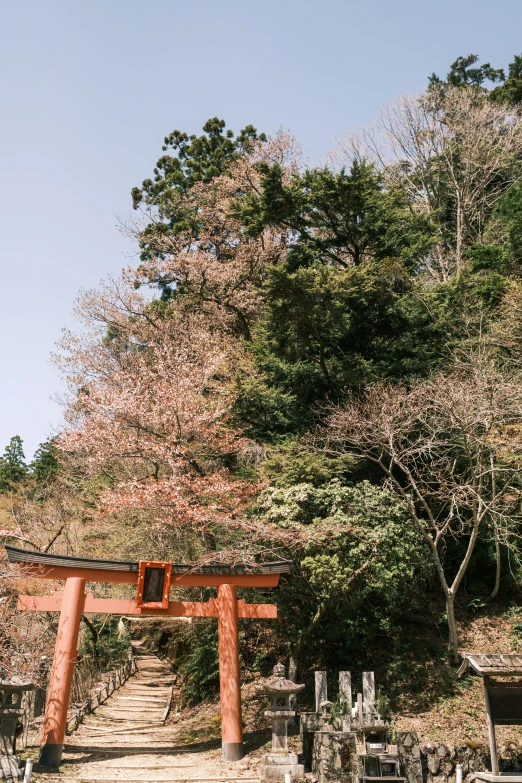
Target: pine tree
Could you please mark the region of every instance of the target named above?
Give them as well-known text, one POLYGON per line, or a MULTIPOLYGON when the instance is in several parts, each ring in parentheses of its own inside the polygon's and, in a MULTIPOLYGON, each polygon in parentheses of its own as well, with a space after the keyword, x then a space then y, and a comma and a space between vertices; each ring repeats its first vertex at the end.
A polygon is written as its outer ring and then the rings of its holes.
POLYGON ((38 483, 50 482, 55 476, 58 471, 59 464, 55 445, 53 439, 49 439, 39 445, 36 451, 30 467, 31 474, 38 483))
POLYGON ((0 493, 4 493, 15 487, 26 475, 28 470, 23 449, 23 440, 17 435, 11 438, 10 442, 6 447, 3 455, 0 459, 0 493))

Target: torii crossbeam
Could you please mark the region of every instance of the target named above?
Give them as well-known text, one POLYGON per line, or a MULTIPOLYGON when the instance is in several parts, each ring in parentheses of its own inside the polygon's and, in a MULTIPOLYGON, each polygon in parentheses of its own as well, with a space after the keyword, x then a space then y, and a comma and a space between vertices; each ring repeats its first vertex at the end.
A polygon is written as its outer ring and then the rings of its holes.
POLYGON ((5 546, 9 561, 19 564, 24 574, 39 578, 66 581, 63 593, 44 596, 19 596, 18 609, 22 611, 60 612, 53 666, 49 686, 39 763, 57 768, 61 762, 81 618, 82 613, 133 615, 164 617, 218 617, 220 689, 223 758, 230 761, 243 758, 241 699, 239 664, 238 618, 272 619, 277 617, 277 606, 272 604, 249 604, 237 598, 236 587, 270 588, 278 586, 280 574, 289 572, 292 566, 286 562, 269 563, 254 567, 218 565, 195 567, 180 564, 143 561, 138 562, 88 559, 54 555, 5 546), (101 599, 85 593, 86 582, 129 584, 137 584, 137 599, 101 599), (204 602, 181 602, 168 600, 171 585, 217 587, 217 598, 204 602))

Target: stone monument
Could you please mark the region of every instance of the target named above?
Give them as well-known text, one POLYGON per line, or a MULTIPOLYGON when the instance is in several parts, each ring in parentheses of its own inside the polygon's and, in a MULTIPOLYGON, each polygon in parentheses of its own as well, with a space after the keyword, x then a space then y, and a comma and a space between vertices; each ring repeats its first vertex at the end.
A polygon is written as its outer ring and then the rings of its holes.
POLYGON ((297 684, 285 678, 285 666, 278 663, 274 668, 274 677, 258 689, 269 696, 271 701, 269 710, 263 714, 272 719, 272 751, 264 756, 259 772, 262 781, 284 781, 286 774, 290 774, 293 780, 304 777, 304 766, 298 763, 298 758, 297 754, 289 752, 287 739, 288 733, 288 720, 295 716, 295 710, 291 708, 290 698, 301 691, 306 686, 297 684))

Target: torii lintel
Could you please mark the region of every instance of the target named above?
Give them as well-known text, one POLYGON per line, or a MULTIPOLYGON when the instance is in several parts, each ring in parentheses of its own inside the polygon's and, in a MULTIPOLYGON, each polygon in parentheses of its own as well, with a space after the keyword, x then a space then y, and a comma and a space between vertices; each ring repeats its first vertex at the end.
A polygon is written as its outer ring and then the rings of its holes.
MULTIPOLYGON (((85 602, 82 614, 105 614, 168 617, 210 617, 217 618, 219 614, 219 608, 217 599, 211 599, 207 602, 169 602, 167 609, 143 609, 138 606, 136 600, 130 599, 112 599, 94 598, 92 594, 85 594, 85 602)), ((52 595, 40 596, 19 595, 17 609, 21 611, 34 612, 60 612, 62 608, 63 593, 56 593, 52 595)), ((248 604, 243 598, 237 601, 239 619, 277 619, 277 606, 273 604, 248 604)))

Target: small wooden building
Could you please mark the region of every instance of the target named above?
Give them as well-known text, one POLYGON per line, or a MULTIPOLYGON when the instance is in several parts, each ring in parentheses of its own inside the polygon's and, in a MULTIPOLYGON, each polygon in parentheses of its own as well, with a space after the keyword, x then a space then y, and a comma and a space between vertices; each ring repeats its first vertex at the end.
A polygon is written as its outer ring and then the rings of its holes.
POLYGON ((464 656, 464 660, 459 672, 460 676, 470 667, 483 678, 492 771, 475 773, 478 779, 488 781, 492 783, 522 783, 522 774, 500 774, 496 741, 495 727, 501 725, 522 725, 522 680, 514 681, 504 681, 491 678, 522 677, 522 655, 506 654, 472 654, 464 656))

